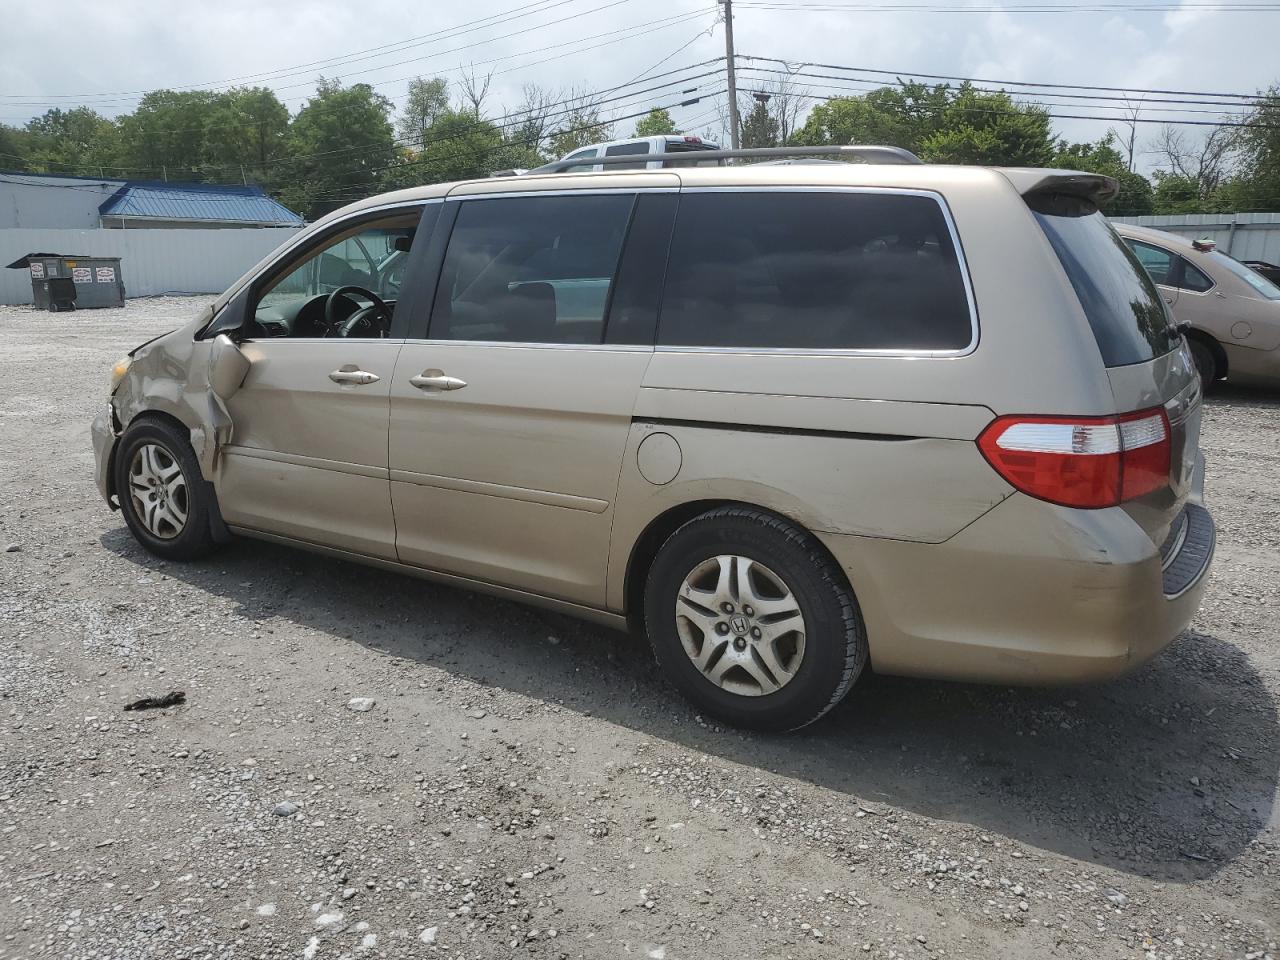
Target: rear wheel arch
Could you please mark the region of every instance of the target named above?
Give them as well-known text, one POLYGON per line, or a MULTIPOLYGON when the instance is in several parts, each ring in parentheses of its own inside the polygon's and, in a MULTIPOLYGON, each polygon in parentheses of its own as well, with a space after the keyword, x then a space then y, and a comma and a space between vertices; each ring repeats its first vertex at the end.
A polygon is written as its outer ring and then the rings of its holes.
POLYGON ((773 509, 740 499, 709 499, 690 501, 673 506, 651 519, 633 545, 628 560, 624 581, 624 609, 628 624, 634 633, 643 633, 644 604, 643 599, 646 580, 650 569, 661 547, 680 527, 697 517, 715 510, 728 507, 739 508, 773 517, 812 536, 825 558, 839 573, 845 586, 856 595, 856 591, 843 567, 822 542, 802 521, 773 509))

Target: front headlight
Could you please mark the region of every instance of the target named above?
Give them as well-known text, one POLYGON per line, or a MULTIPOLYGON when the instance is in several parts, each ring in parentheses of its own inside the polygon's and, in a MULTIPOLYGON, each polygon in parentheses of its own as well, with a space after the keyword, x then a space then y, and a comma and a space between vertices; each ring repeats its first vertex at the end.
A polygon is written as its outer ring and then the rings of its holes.
POLYGON ((115 363, 111 371, 109 394, 113 395, 130 368, 132 363, 132 357, 126 356, 115 363))

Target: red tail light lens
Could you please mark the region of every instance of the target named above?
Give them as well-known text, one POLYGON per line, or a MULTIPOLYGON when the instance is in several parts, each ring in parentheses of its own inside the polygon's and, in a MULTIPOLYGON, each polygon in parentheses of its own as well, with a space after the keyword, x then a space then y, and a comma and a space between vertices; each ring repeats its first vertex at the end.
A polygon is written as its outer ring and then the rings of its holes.
POLYGON ((1004 416, 993 421, 978 438, 978 446, 992 467, 1016 489, 1043 500, 1072 507, 1103 508, 1142 496, 1170 482, 1171 428, 1162 407, 1114 417, 1068 417, 1004 416))

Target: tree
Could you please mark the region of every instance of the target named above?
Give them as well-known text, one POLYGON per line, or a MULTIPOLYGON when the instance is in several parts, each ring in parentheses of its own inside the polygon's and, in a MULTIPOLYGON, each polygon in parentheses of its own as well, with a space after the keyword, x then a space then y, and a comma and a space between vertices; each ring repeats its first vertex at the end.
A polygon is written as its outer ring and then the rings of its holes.
POLYGON ((1008 94, 980 92, 967 82, 953 88, 946 84, 930 85, 912 82, 874 90, 862 96, 835 99, 815 107, 792 141, 799 144, 886 144, 907 148, 929 162, 1003 165, 1044 166, 1054 154, 1049 115, 1041 106, 1016 103, 1008 94))
MULTIPOLYGON (((1167 169, 1163 170, 1170 182, 1170 202, 1176 194, 1180 206, 1186 207, 1186 184, 1193 184, 1197 209, 1163 210, 1159 212, 1208 212, 1213 205, 1213 195, 1231 173, 1240 141, 1233 128, 1222 126, 1214 127, 1198 142, 1176 127, 1164 125, 1153 142, 1151 152, 1157 154, 1167 169)), ((1157 202, 1161 200, 1161 181, 1156 188, 1157 202)))
POLYGON ((24 130, 4 124, 0 124, 0 169, 17 170, 28 170, 28 135, 24 130))
POLYGON ((212 179, 225 181, 238 179, 273 184, 277 181, 276 169, 287 148, 286 141, 290 118, 288 110, 271 89, 263 87, 250 88, 234 88, 217 95, 209 107, 199 163, 200 169, 212 179))
POLYGON ((400 137, 414 146, 424 140, 428 130, 442 114, 449 109, 448 81, 439 77, 428 79, 419 77, 410 82, 406 100, 397 126, 400 137))
POLYGON ((1237 140, 1239 164, 1238 172, 1223 185, 1219 193, 1232 210, 1255 212, 1280 212, 1280 86, 1273 86, 1261 97, 1245 120, 1252 126, 1239 129, 1237 140))
POLYGON ((600 105, 588 95, 582 94, 574 95, 571 91, 562 110, 562 114, 549 136, 549 152, 554 157, 559 158, 585 145, 610 139, 614 136, 612 123, 602 119, 600 105))
POLYGON ((745 148, 774 147, 780 144, 778 123, 770 114, 765 102, 756 101, 750 112, 746 114, 741 123, 740 140, 741 146, 745 148))
POLYGON ((1126 157, 1117 149, 1115 134, 1109 133, 1097 142, 1075 143, 1059 140, 1050 163, 1055 167, 1105 174, 1119 181, 1120 189, 1115 198, 1104 205, 1105 212, 1118 216, 1136 216, 1155 213, 1154 194, 1151 183, 1145 177, 1129 170, 1126 157))
POLYGON ((28 168, 35 171, 76 175, 100 176, 112 172, 104 168, 115 166, 118 147, 116 125, 86 106, 65 111, 55 108, 26 124, 23 154, 28 168))
POLYGON ((148 175, 156 179, 201 179, 201 168, 207 165, 206 140, 217 95, 208 91, 177 91, 162 89, 145 94, 134 111, 119 121, 121 145, 120 158, 124 166, 148 171, 148 175))
POLYGON ((438 116, 426 132, 421 151, 387 170, 381 180, 384 189, 483 177, 503 164, 502 152, 505 142, 499 129, 492 122, 475 117, 465 106, 462 110, 450 108, 438 116))
POLYGON ((284 164, 288 186, 279 191, 282 202, 314 219, 353 199, 375 193, 383 179, 382 173, 396 162, 399 156, 390 119, 392 103, 366 83, 344 88, 339 81, 320 78, 315 94, 299 112, 290 126, 287 143, 290 160, 284 164))
POLYGON ((681 132, 676 127, 668 111, 660 108, 654 108, 637 122, 634 133, 634 137, 644 137, 677 134, 681 132))

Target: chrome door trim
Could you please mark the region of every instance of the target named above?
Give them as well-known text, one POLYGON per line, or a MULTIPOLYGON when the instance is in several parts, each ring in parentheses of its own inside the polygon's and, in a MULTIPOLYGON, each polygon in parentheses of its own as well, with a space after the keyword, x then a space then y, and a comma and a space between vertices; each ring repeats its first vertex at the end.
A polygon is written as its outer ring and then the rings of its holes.
POLYGON ((533 190, 450 194, 444 199, 449 202, 467 200, 528 198, 560 196, 610 195, 648 193, 679 193, 682 189, 677 185, 664 185, 651 187, 643 186, 619 187, 608 187, 596 186, 573 189, 560 188, 544 190, 533 190))

